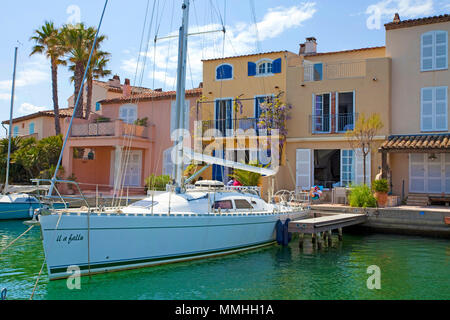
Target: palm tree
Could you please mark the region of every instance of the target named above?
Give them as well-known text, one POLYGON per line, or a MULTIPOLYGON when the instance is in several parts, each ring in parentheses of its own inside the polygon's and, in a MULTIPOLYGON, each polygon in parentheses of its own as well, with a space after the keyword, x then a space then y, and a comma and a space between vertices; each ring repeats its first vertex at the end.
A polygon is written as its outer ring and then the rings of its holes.
MULTIPOLYGON (((69 55, 68 59, 71 64, 69 69, 74 72, 72 79, 74 83, 74 94, 75 100, 78 95, 81 88, 83 77, 88 63, 90 52, 92 48, 97 30, 93 27, 86 28, 84 24, 80 22, 77 26, 67 25, 63 27, 63 31, 65 42, 69 55)), ((90 66, 87 76, 88 86, 90 85, 91 89, 88 93, 87 100, 89 106, 84 111, 87 118, 90 112, 90 106, 92 98, 92 80, 94 78, 93 73, 97 72, 99 77, 103 73, 108 74, 109 70, 104 70, 108 61, 109 53, 105 52, 99 50, 101 44, 107 37, 103 35, 98 35, 96 44, 90 66)), ((77 109, 74 117, 83 118, 84 97, 81 93, 79 104, 83 107, 77 109)))
POLYGON ((61 132, 59 114, 58 87, 58 78, 57 74, 59 65, 64 65, 67 63, 63 59, 66 49, 63 43, 60 31, 55 27, 53 22, 45 21, 44 25, 34 31, 34 35, 29 39, 36 42, 35 46, 32 49, 30 56, 38 53, 47 55, 45 56, 50 59, 52 78, 52 91, 54 112, 55 130, 58 136, 61 132))
POLYGON ((109 61, 108 57, 111 55, 107 52, 101 51, 95 51, 91 61, 91 67, 88 72, 87 79, 87 99, 85 117, 88 118, 91 112, 92 107, 92 103, 93 79, 99 79, 109 75, 112 73, 111 70, 106 69, 107 64, 109 61))

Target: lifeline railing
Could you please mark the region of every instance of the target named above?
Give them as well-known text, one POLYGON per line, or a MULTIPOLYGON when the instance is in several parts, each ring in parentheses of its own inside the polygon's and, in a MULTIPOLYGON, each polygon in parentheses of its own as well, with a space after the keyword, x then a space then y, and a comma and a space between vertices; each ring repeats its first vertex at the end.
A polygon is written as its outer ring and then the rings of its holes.
MULTIPOLYGON (((77 182, 70 180, 53 180, 54 182, 54 189, 57 194, 57 196, 47 195, 43 196, 44 199, 54 200, 59 198, 63 203, 66 210, 68 207, 67 201, 64 199, 79 200, 84 201, 90 213, 91 209, 89 203, 83 194, 83 193, 77 182), (63 196, 60 192, 57 187, 57 183, 60 183, 72 185, 76 186, 80 195, 80 197, 72 196, 66 196, 68 195, 63 196)), ((40 186, 42 182, 47 183, 52 183, 52 179, 31 179, 32 182, 37 184, 38 188, 40 186)))

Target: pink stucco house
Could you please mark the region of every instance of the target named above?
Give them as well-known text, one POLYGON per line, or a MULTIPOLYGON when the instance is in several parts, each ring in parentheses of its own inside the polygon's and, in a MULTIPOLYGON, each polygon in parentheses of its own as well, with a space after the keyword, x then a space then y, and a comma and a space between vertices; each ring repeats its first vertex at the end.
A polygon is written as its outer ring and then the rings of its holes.
MULTIPOLYGON (((164 92, 159 90, 134 93, 127 78, 121 96, 99 101, 96 110, 90 116, 88 120, 75 118, 63 156, 63 165, 66 177, 74 176, 83 190, 94 190, 98 187, 104 194, 119 189, 122 185, 135 194, 144 192, 145 178, 153 173, 157 175, 171 173, 170 149, 173 144, 170 138, 171 116, 171 108, 175 105, 176 96, 174 91, 164 92)), ((186 91, 187 114, 201 96, 202 88, 197 88, 186 91)), ((63 123, 63 133, 67 132, 71 118, 66 118, 63 123)), ((190 117, 190 127, 192 130, 194 117, 190 117)))

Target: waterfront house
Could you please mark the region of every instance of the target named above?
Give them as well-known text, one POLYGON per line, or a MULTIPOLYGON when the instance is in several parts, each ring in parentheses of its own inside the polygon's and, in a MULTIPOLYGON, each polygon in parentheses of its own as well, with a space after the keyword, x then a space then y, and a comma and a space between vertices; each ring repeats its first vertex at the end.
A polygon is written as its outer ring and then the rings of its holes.
POLYGON ((450 79, 450 72, 448 68, 448 48, 450 32, 450 15, 446 15, 402 21, 397 14, 392 22, 385 25, 386 33, 386 55, 392 59, 391 112, 391 134, 380 149, 383 159, 384 174, 391 173, 391 181, 394 194, 407 198, 408 204, 426 204, 434 200, 450 200, 450 142, 448 102, 450 79))
MULTIPOLYGON (((19 117, 13 119, 12 133, 13 137, 21 137, 25 138, 30 137, 34 137, 39 140, 47 137, 55 135, 55 131, 54 110, 46 110, 19 117)), ((65 108, 59 110, 60 118, 60 123, 61 127, 65 118, 72 116, 73 110, 72 108, 65 108)), ((2 121, 2 125, 9 125, 9 120, 2 121)))
MULTIPOLYGON (((195 133, 196 142, 201 141, 200 146, 204 148, 205 146, 215 144, 217 150, 209 149, 206 153, 212 153, 216 156, 224 157, 229 160, 250 163, 257 161, 261 164, 266 164, 270 158, 270 148, 260 146, 266 138, 267 132, 259 129, 258 124, 261 113, 261 105, 269 101, 281 93, 281 100, 286 100, 286 76, 288 59, 297 54, 287 51, 272 52, 253 54, 207 60, 203 60, 203 94, 202 101, 198 103, 195 117, 199 122, 200 130, 195 133), (249 138, 241 139, 236 137, 238 132, 242 133, 253 131, 255 139, 249 138), (207 134, 208 130, 216 130, 212 137, 207 134), (263 148, 265 155, 257 152, 263 148), (221 149, 226 149, 226 153, 222 153, 221 149)), ((204 176, 227 183, 231 169, 215 165, 204 176)))
MULTIPOLYGON (((67 176, 74 176, 84 189, 96 190, 98 184, 104 194, 126 186, 133 191, 143 193, 145 184, 145 178, 152 174, 172 174, 172 165, 170 153, 173 143, 170 136, 171 120, 171 109, 175 103, 176 95, 174 91, 164 92, 160 90, 154 90, 131 95, 131 87, 126 80, 122 96, 99 101, 98 110, 90 115, 89 119, 74 119, 73 124, 63 156, 63 165, 67 176)), ((201 88, 186 90, 186 110, 188 115, 190 106, 195 105, 201 94, 201 88)), ((68 131, 69 119, 64 122, 64 132, 68 131)))
MULTIPOLYGON (((390 127, 389 115, 390 105, 391 59, 385 56, 385 47, 372 47, 333 52, 317 52, 317 39, 310 37, 300 45, 299 55, 290 58, 288 62, 287 77, 287 101, 292 105, 291 118, 287 124, 288 131, 286 151, 286 165, 281 168, 276 180, 277 189, 298 190, 309 190, 314 184, 329 189, 338 186, 363 183, 363 158, 357 150, 353 150, 345 136, 345 132, 353 129, 359 114, 369 115, 375 112, 379 113, 384 126, 374 139, 378 146, 389 133, 390 127)), ((380 155, 373 153, 366 158, 366 175, 368 184, 377 171, 377 165, 381 162, 380 155)))

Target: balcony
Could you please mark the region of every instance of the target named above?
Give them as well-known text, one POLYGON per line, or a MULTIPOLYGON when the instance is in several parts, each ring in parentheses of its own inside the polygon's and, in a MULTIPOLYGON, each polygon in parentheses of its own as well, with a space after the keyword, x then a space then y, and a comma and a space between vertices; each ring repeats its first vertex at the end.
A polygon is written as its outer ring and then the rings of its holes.
POLYGON ((344 133, 349 130, 353 130, 355 122, 359 114, 353 113, 346 113, 344 114, 340 114, 322 115, 318 116, 312 115, 310 116, 311 130, 312 134, 337 133, 344 133))
POLYGON ((122 120, 113 120, 115 121, 101 122, 87 122, 83 123, 81 122, 73 124, 70 134, 70 137, 74 137, 78 138, 83 137, 134 137, 146 139, 150 138, 149 135, 149 128, 147 127, 124 123, 122 120))
POLYGON ((362 78, 366 76, 366 60, 357 60, 359 61, 341 62, 319 63, 306 64, 303 66, 304 82, 308 82, 328 80, 344 79, 355 78, 362 78))
POLYGON ((251 129, 255 130, 256 136, 265 135, 270 135, 270 132, 266 133, 268 130, 259 128, 258 124, 260 120, 259 118, 237 118, 233 119, 229 118, 230 119, 207 120, 201 121, 201 128, 202 136, 205 136, 208 130, 215 129, 220 131, 225 137, 238 135, 238 129, 241 135, 242 134, 251 129))

